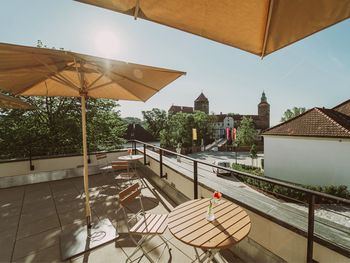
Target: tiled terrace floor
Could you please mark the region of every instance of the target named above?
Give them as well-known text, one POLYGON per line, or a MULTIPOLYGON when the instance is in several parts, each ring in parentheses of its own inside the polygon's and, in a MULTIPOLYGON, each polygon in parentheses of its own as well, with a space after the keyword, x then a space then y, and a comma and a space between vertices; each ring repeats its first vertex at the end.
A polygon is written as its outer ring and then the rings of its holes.
MULTIPOLYGON (((83 183, 81 178, 76 178, 4 189, 0 189, 0 262, 60 262, 59 235, 63 229, 85 223, 84 208, 83 183)), ((125 262, 127 256, 135 247, 126 234, 126 227, 120 214, 116 214, 118 204, 117 191, 118 193, 117 181, 113 175, 96 175, 90 177, 90 189, 92 208, 92 216, 95 221, 108 218, 118 230, 120 236, 116 241, 96 249, 72 260, 72 262, 125 262)), ((193 249, 177 240, 167 230, 163 235, 171 241, 171 251, 166 250, 161 258, 160 262, 191 262, 195 255, 193 249)), ((145 209, 149 212, 160 213, 167 213, 173 208, 171 204, 163 198, 157 190, 153 189, 151 184, 147 183, 148 187, 142 190, 145 209)), ((223 251, 222 253, 228 262, 241 262, 229 251, 223 251)), ((134 258, 138 259, 133 262, 148 262, 140 251, 134 258)), ((150 244, 150 249, 160 244, 160 238, 154 238, 150 244)), ((151 255, 155 259, 163 247, 152 250, 151 255)))

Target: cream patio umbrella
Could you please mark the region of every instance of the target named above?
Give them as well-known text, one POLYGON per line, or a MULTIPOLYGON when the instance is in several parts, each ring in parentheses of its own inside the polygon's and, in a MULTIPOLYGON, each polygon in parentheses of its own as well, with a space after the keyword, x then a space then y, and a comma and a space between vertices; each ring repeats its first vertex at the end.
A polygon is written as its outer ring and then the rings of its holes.
POLYGON ((27 110, 34 109, 34 106, 30 105, 30 104, 23 101, 19 99, 5 95, 0 93, 0 108, 15 109, 22 109, 27 110))
POLYGON ((124 100, 143 101, 147 100, 164 87, 185 73, 184 72, 130 63, 81 54, 72 52, 7 44, 0 43, 0 88, 16 95, 35 96, 56 96, 77 97, 81 98, 82 129, 83 145, 84 177, 85 205, 87 224, 91 227, 91 212, 89 200, 88 177, 87 143, 86 138, 86 115, 85 102, 88 97, 124 100))
POLYGON ((138 0, 75 0, 81 2, 97 6, 133 16, 165 25, 235 47, 263 57, 271 53, 332 25, 344 20, 350 17, 350 0, 224 0, 138 0))

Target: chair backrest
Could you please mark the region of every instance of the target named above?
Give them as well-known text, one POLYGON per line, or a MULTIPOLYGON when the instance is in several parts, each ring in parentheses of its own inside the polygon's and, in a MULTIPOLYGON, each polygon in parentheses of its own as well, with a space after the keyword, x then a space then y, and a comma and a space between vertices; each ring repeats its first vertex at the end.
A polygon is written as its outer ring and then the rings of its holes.
POLYGON ((136 219, 136 221, 141 222, 139 221, 138 221, 140 216, 143 217, 143 221, 146 225, 146 229, 148 232, 148 226, 146 218, 145 212, 141 198, 141 189, 139 183, 136 183, 131 186, 125 189, 119 193, 119 201, 122 209, 124 213, 124 216, 127 227, 130 233, 130 229, 132 226, 131 222, 136 219), (140 210, 138 211, 131 211, 131 210, 128 212, 132 212, 133 215, 128 218, 128 216, 125 209, 128 204, 136 199, 138 197, 139 197, 140 205, 140 210))
POLYGON ((97 160, 99 161, 100 160, 108 158, 107 157, 107 153, 96 153, 95 155, 97 160))
POLYGON ((99 169, 102 169, 108 165, 108 158, 107 153, 96 153, 95 155, 99 169))
POLYGON ((141 192, 141 190, 139 186, 139 183, 136 183, 123 190, 119 193, 119 201, 122 207, 124 207, 129 203, 133 201, 136 197, 140 196, 141 192))

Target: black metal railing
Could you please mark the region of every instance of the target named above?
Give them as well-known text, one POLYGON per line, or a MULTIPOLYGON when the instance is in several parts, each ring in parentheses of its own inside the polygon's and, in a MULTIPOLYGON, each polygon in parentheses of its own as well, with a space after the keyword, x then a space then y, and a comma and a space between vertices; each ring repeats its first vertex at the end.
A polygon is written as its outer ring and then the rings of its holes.
MULTIPOLYGON (((159 173, 161 178, 167 178, 167 174, 163 174, 164 156, 166 154, 175 156, 187 161, 188 163, 193 165, 193 170, 189 170, 193 175, 193 198, 198 199, 198 192, 199 184, 198 177, 199 163, 205 167, 209 167, 212 171, 213 168, 223 170, 232 173, 238 177, 249 178, 254 180, 254 181, 267 183, 273 186, 279 186, 288 189, 288 192, 299 192, 304 195, 308 209, 308 223, 307 232, 305 235, 307 238, 307 262, 313 262, 313 243, 315 239, 314 231, 315 217, 315 205, 316 201, 325 200, 329 200, 334 203, 340 204, 345 204, 346 206, 350 206, 350 200, 311 190, 289 183, 247 173, 220 166, 214 165, 204 161, 192 158, 188 156, 151 144, 136 140, 131 141, 131 146, 134 154, 143 148, 143 155, 144 153, 143 163, 148 166, 147 160, 148 152, 150 149, 159 154, 159 173), (138 148, 138 144, 142 145, 144 147, 138 148)), ((326 240, 321 240, 333 248, 336 247, 338 251, 339 251, 350 258, 350 252, 342 247, 337 246, 337 244, 332 244, 326 240)), ((32 156, 33 153, 31 149, 27 155, 24 155, 24 159, 30 161, 30 167, 32 170, 32 159, 40 159, 40 156, 32 156)), ((62 156, 63 155, 53 155, 42 157, 45 158, 52 158, 62 156)), ((63 156, 78 155, 82 153, 74 153, 63 156)), ((285 198, 296 201, 294 199, 288 196, 282 196, 285 198)), ((317 237, 317 241, 319 241, 320 237, 317 237)), ((120 149, 119 145, 116 149, 120 149)), ((272 195, 273 191, 271 191, 272 195)))
MULTIPOLYGON (((151 148, 159 154, 160 177, 163 178, 163 164, 164 166, 163 157, 164 153, 168 153, 168 154, 180 157, 193 163, 193 198, 198 199, 198 189, 199 185, 198 178, 198 164, 200 164, 232 173, 236 175, 242 176, 262 182, 268 183, 274 186, 278 186, 283 187, 291 191, 297 191, 303 193, 307 197, 308 211, 308 224, 306 236, 307 238, 307 262, 314 262, 313 257, 313 244, 315 236, 314 235, 315 209, 315 204, 316 200, 330 200, 335 203, 341 203, 350 206, 350 200, 347 199, 308 189, 288 183, 269 178, 250 174, 224 167, 215 165, 196 159, 150 144, 141 141, 135 140, 133 146, 135 153, 137 150, 137 144, 143 145, 144 163, 145 165, 147 155, 146 151, 147 147, 151 148)), ((350 255, 349 251, 345 250, 341 247, 338 249, 348 256, 350 255)), ((331 245, 336 246, 336 244, 328 244, 331 245)), ((325 240, 323 241, 327 242, 329 241, 325 240)))

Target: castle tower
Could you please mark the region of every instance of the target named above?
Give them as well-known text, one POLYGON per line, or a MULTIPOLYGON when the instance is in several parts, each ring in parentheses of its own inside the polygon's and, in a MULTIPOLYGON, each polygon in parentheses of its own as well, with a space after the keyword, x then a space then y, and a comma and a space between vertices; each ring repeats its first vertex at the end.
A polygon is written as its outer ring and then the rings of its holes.
POLYGON ((208 100, 202 92, 199 96, 194 102, 194 110, 201 111, 207 114, 209 114, 209 102, 208 100))
POLYGON ((260 118, 263 124, 264 129, 266 129, 270 127, 270 105, 267 101, 267 99, 265 93, 266 92, 263 92, 261 97, 261 101, 258 105, 258 115, 260 118))

